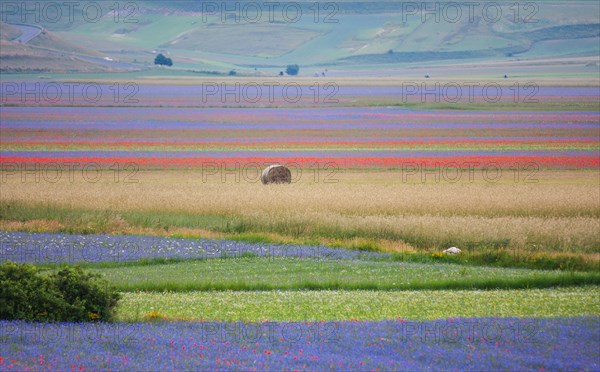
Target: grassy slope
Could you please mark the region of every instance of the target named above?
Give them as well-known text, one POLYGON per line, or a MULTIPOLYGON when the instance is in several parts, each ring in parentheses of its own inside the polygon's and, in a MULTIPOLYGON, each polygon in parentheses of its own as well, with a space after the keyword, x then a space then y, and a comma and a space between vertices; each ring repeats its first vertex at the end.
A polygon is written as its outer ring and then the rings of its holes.
POLYGON ((9 41, 13 40, 21 35, 22 33, 18 28, 4 22, 0 22, 0 40, 5 40, 9 41))
POLYGON ((64 73, 72 71, 101 73, 114 72, 115 70, 105 66, 88 61, 77 56, 81 55, 92 57, 101 57, 101 54, 92 48, 86 48, 74 43, 66 41, 55 33, 45 30, 26 44, 9 41, 20 34, 20 30, 10 25, 1 22, 1 29, 2 35, 0 53, 2 59, 1 72, 22 73, 53 72, 64 73))
POLYGON ((92 49, 86 48, 70 42, 66 41, 56 34, 46 30, 39 35, 27 43, 32 46, 50 50, 94 57, 101 57, 102 54, 92 49))
MULTIPOLYGON (((108 67, 97 64, 63 53, 58 53, 46 49, 42 49, 31 46, 8 41, 0 40, 0 56, 2 60, 0 70, 4 73, 15 73, 30 77, 32 73, 52 73, 67 74, 72 71, 87 73, 91 73, 104 74, 108 72, 115 72, 115 70, 108 67)), ((4 78, 13 80, 11 75, 3 75, 4 78)))

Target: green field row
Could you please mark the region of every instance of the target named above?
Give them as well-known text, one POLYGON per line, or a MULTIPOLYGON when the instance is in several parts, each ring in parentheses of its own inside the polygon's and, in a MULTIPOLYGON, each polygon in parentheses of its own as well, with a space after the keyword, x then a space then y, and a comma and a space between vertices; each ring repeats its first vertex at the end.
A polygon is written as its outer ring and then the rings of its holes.
POLYGON ((600 314, 599 286, 576 288, 478 291, 284 291, 245 292, 241 291, 213 292, 161 293, 145 292, 125 293, 117 311, 117 319, 121 321, 139 321, 154 318, 173 320, 265 321, 342 320, 378 320, 399 318, 417 320, 441 319, 451 317, 541 317, 596 316, 600 314))
POLYGON ((239 258, 213 258, 172 263, 134 266, 130 264, 113 267, 91 268, 107 278, 118 290, 126 292, 137 291, 223 291, 230 290, 247 291, 280 290, 415 290, 473 289, 542 288, 593 284, 600 285, 600 272, 575 272, 501 268, 450 264, 427 264, 396 262, 390 259, 366 260, 353 260, 349 259, 323 260, 315 258, 243 257, 239 258))

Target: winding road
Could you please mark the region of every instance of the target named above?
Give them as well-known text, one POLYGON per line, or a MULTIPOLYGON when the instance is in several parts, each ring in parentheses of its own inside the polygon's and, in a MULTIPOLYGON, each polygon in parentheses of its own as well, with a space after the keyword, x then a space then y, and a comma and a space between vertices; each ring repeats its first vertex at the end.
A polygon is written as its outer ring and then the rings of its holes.
POLYGON ((28 42, 40 34, 43 30, 43 28, 39 26, 30 25, 22 24, 15 24, 11 23, 10 25, 14 26, 20 29, 22 33, 18 38, 13 41, 19 42, 24 44, 28 42))

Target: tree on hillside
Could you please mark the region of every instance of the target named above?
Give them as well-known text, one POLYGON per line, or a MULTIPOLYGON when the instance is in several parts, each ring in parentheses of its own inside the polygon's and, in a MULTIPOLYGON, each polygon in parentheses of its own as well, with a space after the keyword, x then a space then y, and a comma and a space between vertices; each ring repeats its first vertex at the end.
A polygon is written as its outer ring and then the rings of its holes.
POLYGON ((296 64, 292 65, 288 65, 286 69, 286 73, 289 75, 297 75, 299 71, 299 66, 296 64))
POLYGON ((172 66, 173 64, 172 59, 164 56, 163 54, 158 54, 155 59, 154 62, 155 65, 161 65, 172 66))

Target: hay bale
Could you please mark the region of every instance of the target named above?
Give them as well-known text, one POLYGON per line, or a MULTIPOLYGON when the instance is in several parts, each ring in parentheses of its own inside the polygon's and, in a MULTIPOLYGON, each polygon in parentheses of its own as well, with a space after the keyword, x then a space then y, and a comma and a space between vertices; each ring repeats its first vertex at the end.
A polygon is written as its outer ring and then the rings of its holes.
POLYGON ((264 169, 261 176, 261 180, 263 184, 272 184, 291 183, 291 173, 289 169, 281 165, 274 164, 264 169))

